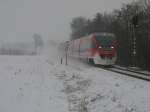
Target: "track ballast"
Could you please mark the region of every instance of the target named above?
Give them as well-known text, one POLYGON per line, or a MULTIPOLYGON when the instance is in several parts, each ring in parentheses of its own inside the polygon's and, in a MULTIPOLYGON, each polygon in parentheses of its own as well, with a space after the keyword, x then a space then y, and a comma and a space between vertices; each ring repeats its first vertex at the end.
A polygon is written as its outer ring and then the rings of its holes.
POLYGON ((150 81, 150 73, 144 73, 141 71, 137 71, 132 69, 117 67, 118 66, 113 66, 111 67, 107 68, 109 67, 105 68, 107 67, 103 67, 103 69, 117 73, 125 75, 136 78, 141 79, 146 81, 150 81))

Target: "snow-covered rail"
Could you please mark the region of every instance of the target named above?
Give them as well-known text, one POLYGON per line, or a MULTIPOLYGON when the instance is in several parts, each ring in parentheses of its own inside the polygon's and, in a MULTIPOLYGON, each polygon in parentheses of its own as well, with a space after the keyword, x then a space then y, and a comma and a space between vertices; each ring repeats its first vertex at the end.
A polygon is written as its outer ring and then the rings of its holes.
POLYGON ((107 70, 121 74, 129 76, 140 79, 148 81, 150 81, 150 73, 145 73, 140 71, 136 71, 132 69, 128 69, 114 66, 109 68, 105 68, 103 69, 107 70))
POLYGON ((142 70, 138 68, 127 67, 123 67, 115 65, 112 67, 117 68, 123 70, 124 70, 136 73, 145 75, 150 76, 150 72, 142 70))

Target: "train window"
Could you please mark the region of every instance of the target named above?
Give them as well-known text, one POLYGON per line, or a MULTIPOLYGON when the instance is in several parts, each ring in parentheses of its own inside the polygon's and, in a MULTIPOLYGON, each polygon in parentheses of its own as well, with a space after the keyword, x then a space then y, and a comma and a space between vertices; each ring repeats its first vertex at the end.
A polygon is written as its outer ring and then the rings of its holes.
POLYGON ((80 40, 75 40, 74 42, 74 46, 73 50, 74 52, 78 52, 79 50, 79 46, 80 40))
POLYGON ((91 48, 91 41, 89 39, 85 39, 81 41, 80 47, 80 51, 84 51, 91 48))
POLYGON ((100 34, 102 35, 98 35, 94 36, 96 37, 96 42, 97 40, 99 44, 103 47, 107 47, 111 46, 114 41, 115 40, 116 40, 115 36, 113 35, 107 34, 109 35, 105 34, 100 34))
POLYGON ((96 43, 95 45, 94 41, 91 41, 91 48, 96 48, 96 43))
POLYGON ((85 49, 84 41, 81 41, 80 46, 80 51, 84 51, 85 49))
POLYGON ((89 38, 87 41, 87 49, 90 49, 91 47, 92 42, 91 41, 89 38))

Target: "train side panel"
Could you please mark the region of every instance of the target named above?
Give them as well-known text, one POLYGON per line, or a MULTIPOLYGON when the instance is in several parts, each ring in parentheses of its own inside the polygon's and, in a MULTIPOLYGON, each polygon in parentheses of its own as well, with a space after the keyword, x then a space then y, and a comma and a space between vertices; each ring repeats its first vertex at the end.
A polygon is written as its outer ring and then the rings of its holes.
POLYGON ((107 65, 111 65, 115 64, 115 63, 117 59, 117 47, 116 40, 111 40, 112 37, 110 36, 111 34, 104 33, 104 35, 100 33, 100 34, 97 35, 99 36, 97 39, 96 36, 98 36, 94 34, 88 35, 90 36, 83 37, 79 39, 74 40, 69 42, 69 46, 68 51, 69 56, 86 60, 90 62, 92 61, 94 64, 107 65), (103 37, 101 39, 100 35, 101 36, 103 37))

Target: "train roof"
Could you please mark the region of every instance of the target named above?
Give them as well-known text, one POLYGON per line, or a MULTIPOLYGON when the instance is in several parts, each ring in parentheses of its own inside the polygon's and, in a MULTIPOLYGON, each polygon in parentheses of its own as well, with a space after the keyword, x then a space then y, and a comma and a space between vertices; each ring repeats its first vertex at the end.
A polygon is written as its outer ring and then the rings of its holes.
POLYGON ((106 32, 96 32, 98 33, 93 33, 93 35, 98 36, 116 36, 112 33, 106 32))

